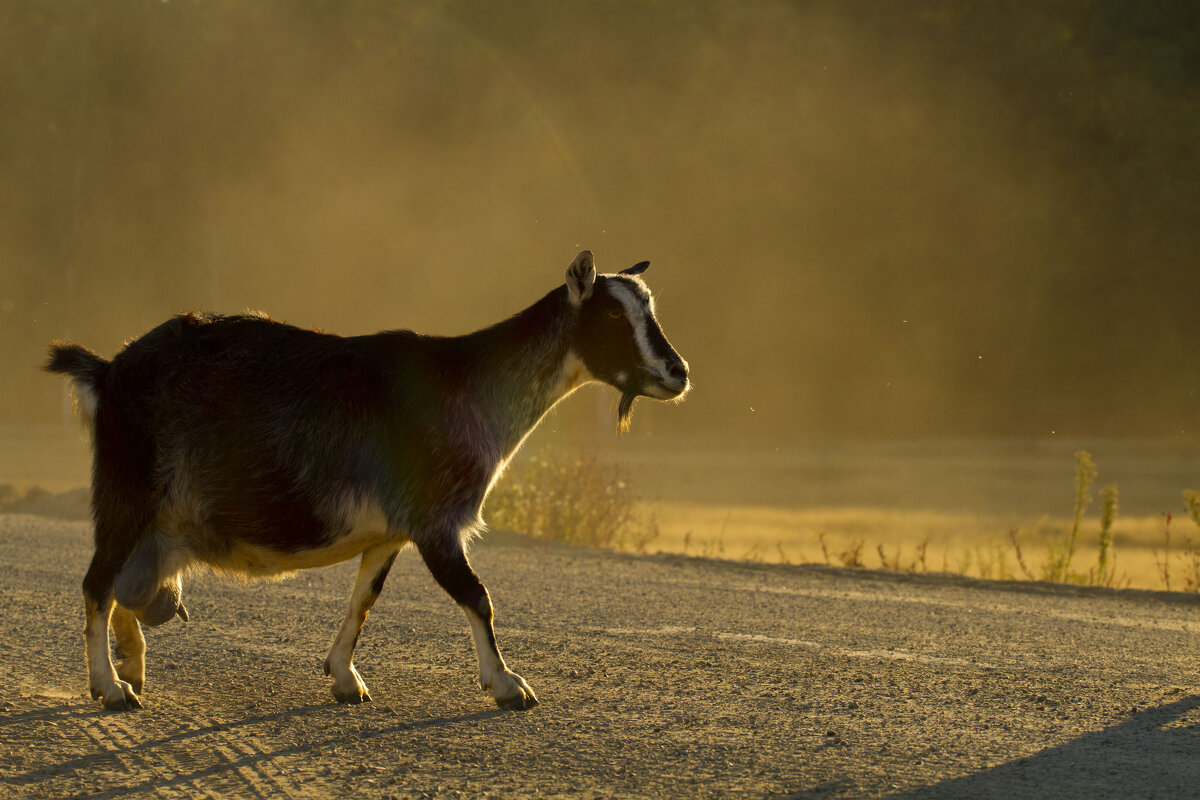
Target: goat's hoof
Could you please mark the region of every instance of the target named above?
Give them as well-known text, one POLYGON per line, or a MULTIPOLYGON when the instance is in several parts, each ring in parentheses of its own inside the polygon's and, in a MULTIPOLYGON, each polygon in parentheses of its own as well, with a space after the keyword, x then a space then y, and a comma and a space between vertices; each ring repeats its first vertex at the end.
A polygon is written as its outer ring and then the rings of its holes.
POLYGON ((515 673, 505 671, 503 679, 507 679, 508 689, 504 696, 493 695, 499 709, 521 711, 535 707, 539 702, 533 691, 525 680, 515 673))
POLYGON ((372 702, 372 699, 367 691, 364 689, 360 691, 345 693, 333 692, 333 696, 337 702, 345 704, 356 704, 372 702))
POLYGON ((130 711, 143 708, 138 696, 131 685, 124 681, 117 681, 114 685, 103 691, 93 688, 91 692, 94 699, 101 699, 106 710, 115 711, 130 711))
POLYGON ((357 704, 372 701, 366 686, 358 672, 351 663, 346 667, 339 666, 330 658, 326 658, 324 666, 326 675, 334 674, 334 679, 330 688, 334 698, 338 703, 357 704))
MULTIPOLYGON (((358 704, 372 701, 366 686, 360 678, 352 682, 346 681, 335 681, 331 689, 333 696, 337 702, 345 704, 358 704)), ((357 679, 357 672, 353 676, 357 679)))
POLYGON ((527 695, 520 694, 511 698, 501 699, 496 699, 497 706, 502 710, 521 711, 530 709, 539 704, 538 699, 531 693, 527 695))

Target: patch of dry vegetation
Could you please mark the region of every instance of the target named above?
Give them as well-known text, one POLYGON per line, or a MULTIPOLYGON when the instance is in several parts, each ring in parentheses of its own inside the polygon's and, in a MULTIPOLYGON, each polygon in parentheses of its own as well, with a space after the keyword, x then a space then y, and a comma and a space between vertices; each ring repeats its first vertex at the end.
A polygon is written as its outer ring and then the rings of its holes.
POLYGON ((605 547, 643 552, 660 534, 654 509, 642 503, 634 490, 626 467, 618 463, 603 461, 593 455, 557 456, 540 454, 524 460, 500 481, 487 500, 485 516, 490 526, 524 533, 540 538, 570 544, 605 547))

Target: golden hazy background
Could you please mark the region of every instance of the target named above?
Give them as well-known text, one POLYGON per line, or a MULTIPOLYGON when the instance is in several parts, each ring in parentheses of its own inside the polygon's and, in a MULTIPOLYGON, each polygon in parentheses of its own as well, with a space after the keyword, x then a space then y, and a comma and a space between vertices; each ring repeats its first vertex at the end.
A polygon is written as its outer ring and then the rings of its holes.
MULTIPOLYGON (((859 504, 1006 508, 1004 491, 959 465, 998 459, 1061 477, 1052 490, 1070 510, 1072 446, 1054 442, 1149 440, 1135 459, 1170 451, 1171 481, 1129 473, 1161 492, 1137 505, 1148 513, 1194 469, 1199 379, 1195 310, 1200 300, 1200 16, 1191 2, 962 0, 763 2, 559 2, 175 0, 0 2, 0 426, 58 426, 64 418, 64 381, 37 371, 49 339, 70 337, 107 355, 178 310, 263 310, 280 320, 346 334, 400 327, 447 335, 477 329, 521 309, 555 285, 578 248, 591 248, 606 271, 647 259, 665 331, 693 368, 694 395, 678 408, 639 403, 630 450, 676 454, 680 471, 702 459, 726 476, 705 484, 714 501, 768 505, 859 504), (925 443, 885 454, 877 485, 847 493, 837 479, 848 446, 897 441, 925 443), (911 456, 981 438, 1022 443, 1004 451, 953 450, 933 481, 904 482, 911 456), (768 487, 776 453, 801 454, 778 489, 768 487)), ((550 423, 566 436, 613 425, 610 396, 593 389, 550 423)))

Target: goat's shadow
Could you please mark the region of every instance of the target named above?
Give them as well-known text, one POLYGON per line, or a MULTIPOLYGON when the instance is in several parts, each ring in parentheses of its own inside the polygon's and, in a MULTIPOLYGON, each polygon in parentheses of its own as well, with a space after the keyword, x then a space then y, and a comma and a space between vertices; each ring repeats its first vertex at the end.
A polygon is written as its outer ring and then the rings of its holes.
POLYGON ((77 717, 83 713, 81 704, 77 699, 48 707, 38 708, 25 711, 6 714, 0 717, 0 729, 21 724, 33 722, 54 722, 77 717))
MULTIPOLYGON (((125 753, 136 753, 153 758, 155 750, 219 732, 236 734, 239 728, 327 713, 345 707, 331 701, 295 707, 275 712, 217 721, 164 736, 135 742, 124 746, 109 746, 101 751, 51 764, 43 764, 36 769, 4 779, 9 785, 30 787, 61 773, 86 769, 125 753)), ((208 765, 185 773, 165 776, 155 775, 138 785, 123 785, 88 795, 97 798, 117 796, 182 784, 285 757, 318 752, 344 743, 344 736, 338 735, 319 741, 309 741, 266 751, 244 754, 241 758, 208 765)), ((368 739, 400 733, 487 720, 508 715, 513 712, 497 709, 489 709, 466 714, 401 721, 357 733, 358 739, 368 739)), ((8 721, 13 723, 43 720, 63 721, 107 716, 114 713, 75 703, 13 715, 8 721)))
MULTIPOLYGON (((1200 705, 1200 695, 1192 695, 1169 704, 1134 712, 1120 723, 1017 760, 971 774, 885 796, 891 800, 944 800, 948 798, 1025 798, 1033 800, 1068 797, 1118 797, 1127 798, 1200 796, 1200 724, 1170 726, 1200 705)), ((847 789, 841 784, 827 784, 787 796, 793 798, 823 797, 847 789)))

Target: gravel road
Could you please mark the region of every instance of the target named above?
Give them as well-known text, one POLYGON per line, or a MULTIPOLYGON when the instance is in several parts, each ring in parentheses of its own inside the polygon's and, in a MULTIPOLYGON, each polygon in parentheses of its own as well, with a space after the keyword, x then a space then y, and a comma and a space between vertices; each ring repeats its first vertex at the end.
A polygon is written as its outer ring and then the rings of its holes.
POLYGON ((1114 592, 829 568, 750 565, 671 556, 636 556, 532 543, 519 536, 495 534, 472 555, 496 602, 498 639, 510 665, 531 683, 543 703, 528 713, 500 712, 474 685, 475 659, 465 620, 410 551, 400 557, 366 628, 355 660, 375 700, 359 707, 333 704, 320 667, 349 595, 354 564, 306 572, 281 582, 246 585, 202 574, 184 583, 192 621, 149 630, 145 711, 106 713, 86 696, 79 583, 90 555, 90 525, 10 513, 0 516, 0 664, 0 797, 400 797, 888 797, 901 798, 1200 797, 1200 603, 1185 594, 1114 592))

